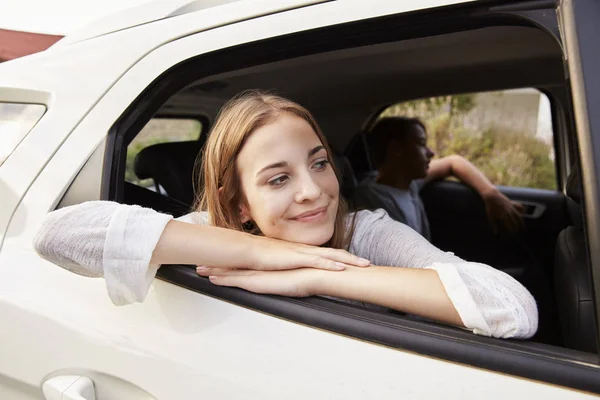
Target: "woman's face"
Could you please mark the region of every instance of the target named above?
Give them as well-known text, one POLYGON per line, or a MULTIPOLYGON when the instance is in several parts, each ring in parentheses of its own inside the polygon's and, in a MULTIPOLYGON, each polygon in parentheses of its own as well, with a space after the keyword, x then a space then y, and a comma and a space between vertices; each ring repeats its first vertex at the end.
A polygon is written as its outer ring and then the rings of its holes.
POLYGON ((254 222, 265 236, 295 242, 313 245, 322 245, 332 238, 339 199, 339 185, 334 172, 328 160, 328 155, 317 135, 305 120, 290 113, 284 112, 273 122, 256 130, 249 136, 236 161, 242 187, 247 203, 239 206, 243 222, 250 220, 254 222))

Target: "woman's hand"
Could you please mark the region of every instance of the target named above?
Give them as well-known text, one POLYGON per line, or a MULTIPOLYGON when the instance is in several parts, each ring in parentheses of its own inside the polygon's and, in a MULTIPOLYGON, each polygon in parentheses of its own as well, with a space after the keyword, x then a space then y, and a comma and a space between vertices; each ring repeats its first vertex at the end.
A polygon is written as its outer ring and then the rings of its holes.
POLYGON ((197 273, 202 276, 209 277, 212 283, 221 286, 229 286, 238 287, 255 293, 264 294, 272 294, 293 297, 305 297, 317 294, 315 291, 315 281, 321 271, 309 268, 304 268, 282 271, 264 271, 242 270, 219 268, 213 268, 201 266, 197 268, 197 273))
POLYGON ((260 236, 253 236, 249 254, 250 264, 242 267, 255 270, 287 270, 307 267, 312 268, 337 271, 345 269, 346 266, 366 267, 370 265, 370 261, 354 255, 344 250, 312 246, 284 241, 260 236))
POLYGON ((524 212, 524 208, 522 204, 512 201, 498 190, 495 190, 488 193, 482 197, 484 201, 487 215, 493 230, 496 234, 498 230, 499 225, 501 225, 509 232, 515 234, 523 227, 523 222, 522 213, 524 212))

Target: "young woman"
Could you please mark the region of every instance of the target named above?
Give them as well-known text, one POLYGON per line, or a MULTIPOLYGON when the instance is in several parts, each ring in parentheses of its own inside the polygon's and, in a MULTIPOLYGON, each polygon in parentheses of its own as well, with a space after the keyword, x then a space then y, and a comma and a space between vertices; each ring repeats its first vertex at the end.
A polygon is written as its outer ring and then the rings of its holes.
POLYGON ((286 99, 257 91, 242 93, 223 107, 211 132, 202 157, 202 192, 195 211, 177 220, 149 209, 108 202, 90 202, 57 210, 49 214, 35 240, 36 249, 45 258, 75 272, 104 277, 111 300, 119 305, 143 300, 160 264, 196 264, 198 274, 209 277, 215 285, 234 286, 255 292, 294 296, 324 295, 377 305, 469 329, 478 334, 504 338, 530 338, 537 330, 537 312, 535 300, 526 289, 511 277, 486 265, 468 262, 436 248, 409 227, 393 220, 382 210, 349 213, 339 194, 339 186, 334 167, 330 160, 331 150, 315 121, 306 109, 286 99))

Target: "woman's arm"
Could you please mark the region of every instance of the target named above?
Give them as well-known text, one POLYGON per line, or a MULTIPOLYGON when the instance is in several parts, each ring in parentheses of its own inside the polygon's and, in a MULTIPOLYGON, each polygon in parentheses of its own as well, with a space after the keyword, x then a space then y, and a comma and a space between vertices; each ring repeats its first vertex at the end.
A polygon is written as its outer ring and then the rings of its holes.
POLYGON ((223 286, 237 286, 258 293, 266 293, 297 297, 316 295, 329 296, 375 304, 399 311, 420 316, 448 324, 464 327, 463 323, 446 292, 436 272, 432 270, 372 266, 368 268, 359 268, 349 267, 344 271, 335 273, 308 269, 301 269, 279 273, 231 270, 205 267, 197 270, 200 275, 210 277, 212 283, 223 286))
POLYGON ((34 239, 34 248, 44 258, 68 270, 85 276, 104 277, 111 300, 119 305, 143 301, 160 264, 209 264, 232 268, 277 269, 308 267, 336 270, 343 270, 346 264, 366 267, 370 263, 345 251, 307 246, 253 236, 240 232, 209 226, 203 226, 200 218, 184 218, 195 224, 176 221, 169 215, 159 213, 151 209, 105 201, 92 201, 54 211, 48 214, 34 239))
POLYGON ((463 323, 446 292, 436 272, 432 270, 424 269, 401 268, 374 266, 366 269, 358 268, 349 268, 339 274, 316 274, 324 277, 324 279, 316 279, 313 285, 314 295, 326 295, 380 305, 395 310, 427 318, 448 324, 464 327, 463 323))
POLYGON ((319 294, 366 302, 410 313, 453 325, 464 326, 477 334, 502 338, 529 338, 536 333, 538 321, 536 301, 521 284, 508 275, 483 264, 467 262, 452 254, 441 251, 409 227, 393 220, 382 210, 374 212, 365 211, 359 212, 350 250, 354 254, 368 258, 376 265, 387 265, 391 267, 373 267, 363 270, 349 268, 339 273, 302 269, 279 272, 235 271, 204 267, 197 270, 200 275, 211 277, 211 281, 217 285, 236 286, 258 293, 266 293, 300 297, 319 294))
POLYGON ((212 226, 195 225, 178 221, 171 221, 166 226, 154 249, 151 260, 151 264, 198 264, 224 268, 239 268, 259 270, 282 270, 306 267, 335 271, 343 270, 347 265, 364 267, 370 265, 369 261, 342 250, 304 245, 212 226))
POLYGON ((369 259, 375 265, 435 270, 447 294, 466 327, 478 334, 504 338, 516 337, 525 338, 533 336, 537 330, 538 320, 537 306, 534 298, 523 285, 507 274, 482 263, 468 262, 450 253, 440 250, 408 226, 394 221, 382 209, 374 212, 363 211, 358 214, 355 232, 350 249, 352 253, 369 259))

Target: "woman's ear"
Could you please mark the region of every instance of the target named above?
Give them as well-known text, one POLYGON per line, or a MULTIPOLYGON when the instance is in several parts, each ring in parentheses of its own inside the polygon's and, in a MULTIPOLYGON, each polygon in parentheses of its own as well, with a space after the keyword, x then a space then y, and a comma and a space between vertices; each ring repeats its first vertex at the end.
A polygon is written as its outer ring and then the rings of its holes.
POLYGON ((251 219, 250 213, 248 207, 244 204, 240 204, 239 209, 240 219, 242 223, 246 223, 252 220, 251 219))
MULTIPOLYGON (((240 220, 243 224, 248 222, 252 220, 250 214, 248 207, 244 204, 240 204, 239 206, 239 210, 240 220)), ((223 187, 219 187, 218 192, 220 197, 222 195, 223 191, 223 187)))

